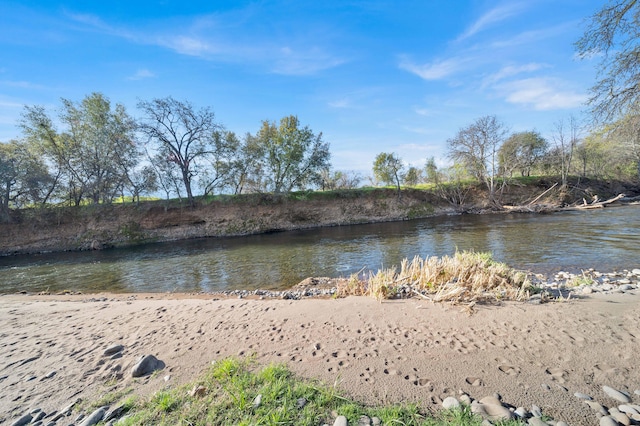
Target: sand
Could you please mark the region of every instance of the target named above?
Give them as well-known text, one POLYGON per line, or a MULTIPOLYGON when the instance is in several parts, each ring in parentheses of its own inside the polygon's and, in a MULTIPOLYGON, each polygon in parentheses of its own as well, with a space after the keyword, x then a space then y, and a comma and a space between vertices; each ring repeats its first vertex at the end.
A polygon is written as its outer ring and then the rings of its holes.
POLYGON ((213 300, 213 296, 138 295, 46 296, 13 295, 0 297, 0 421, 11 421, 34 406, 49 411, 58 410, 77 398, 93 400, 108 392, 131 387, 140 395, 195 379, 212 361, 223 357, 255 354, 258 363, 284 362, 299 376, 319 379, 330 385, 336 384, 344 393, 369 403, 418 402, 428 408, 437 408, 444 397, 463 391, 477 399, 498 392, 506 403, 529 408, 535 403, 546 414, 574 425, 597 424, 595 414, 573 394, 577 391, 591 395, 606 405, 616 405, 602 391, 603 384, 632 393, 636 404, 640 399, 633 391, 640 388, 640 370, 637 366, 640 341, 636 338, 640 316, 640 295, 595 295, 578 300, 538 305, 511 303, 478 307, 472 316, 456 307, 415 299, 378 302, 368 298, 285 300, 257 300, 235 299, 213 300), (167 365, 162 372, 140 379, 131 379, 130 370, 139 356, 152 353, 167 365), (104 349, 113 344, 124 344, 123 357, 112 360, 103 355, 104 349))

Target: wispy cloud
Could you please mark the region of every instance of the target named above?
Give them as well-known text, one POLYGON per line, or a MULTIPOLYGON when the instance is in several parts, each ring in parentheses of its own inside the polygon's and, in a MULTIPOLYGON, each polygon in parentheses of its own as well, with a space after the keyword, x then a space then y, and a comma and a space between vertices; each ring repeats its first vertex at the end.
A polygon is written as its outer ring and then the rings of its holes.
POLYGON ((459 71, 466 62, 470 59, 454 58, 443 60, 439 60, 421 65, 415 63, 404 57, 399 64, 400 68, 417 75, 424 80, 440 80, 453 74, 459 71))
POLYGON ((139 44, 160 46, 182 55, 197 57, 209 61, 260 64, 271 72, 278 74, 293 75, 307 75, 338 66, 346 62, 345 58, 331 52, 327 46, 309 45, 312 40, 299 36, 282 36, 282 40, 296 40, 296 46, 283 45, 278 38, 261 38, 249 37, 244 29, 247 12, 239 11, 237 17, 222 17, 215 15, 198 16, 183 20, 179 24, 165 25, 161 23, 152 23, 155 27, 142 30, 123 28, 111 25, 95 15, 67 13, 67 16, 75 22, 95 31, 123 38, 139 44), (167 27, 181 30, 165 29, 167 27), (230 21, 238 21, 235 25, 230 21))
POLYGON ((576 27, 577 22, 572 21, 551 27, 525 31, 511 37, 492 42, 490 48, 496 49, 512 47, 538 42, 547 39, 559 36, 576 27))
POLYGON ((271 69, 275 74, 294 75, 307 75, 314 74, 320 71, 336 67, 346 62, 344 59, 332 55, 321 48, 317 47, 312 48, 306 51, 303 51, 286 46, 279 49, 275 52, 277 55, 271 69))
POLYGON ((542 69, 551 67, 550 65, 541 63, 526 63, 528 64, 516 65, 509 65, 502 68, 498 71, 490 75, 483 79, 482 87, 484 88, 494 84, 505 79, 519 75, 525 73, 532 73, 542 69))
POLYGON ((570 89, 565 89, 569 84, 566 82, 551 78, 540 77, 536 78, 522 79, 504 83, 496 87, 508 103, 520 105, 537 110, 558 110, 576 108, 583 104, 587 99, 587 95, 570 89))
POLYGON ((491 26, 507 19, 522 12, 525 7, 524 3, 517 2, 495 7, 484 14, 466 29, 456 40, 459 41, 469 38, 491 26))
POLYGON ((16 88, 25 89, 30 89, 39 90, 47 88, 45 87, 44 86, 27 81, 14 81, 6 80, 4 81, 0 81, 0 85, 16 88))
POLYGON ((154 76, 156 75, 147 69, 138 69, 136 73, 128 77, 127 80, 135 80, 133 81, 139 80, 156 77, 154 76))

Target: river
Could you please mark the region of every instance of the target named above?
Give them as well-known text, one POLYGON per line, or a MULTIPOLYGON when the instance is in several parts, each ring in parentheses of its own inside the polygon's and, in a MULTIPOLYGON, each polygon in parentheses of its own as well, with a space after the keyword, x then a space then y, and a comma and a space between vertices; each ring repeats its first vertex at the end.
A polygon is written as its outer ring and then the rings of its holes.
POLYGON ((399 222, 333 227, 232 238, 213 238, 144 245, 130 248, 83 252, 70 252, 0 257, 0 293, 51 291, 116 292, 205 292, 226 289, 281 289, 289 287, 310 276, 345 277, 364 268, 372 270, 399 265, 403 258, 451 255, 457 250, 473 250, 493 253, 494 258, 516 268, 549 274, 560 270, 573 271, 590 268, 605 272, 625 269, 640 268, 640 206, 621 206, 597 210, 560 212, 551 214, 511 214, 450 216, 399 222))

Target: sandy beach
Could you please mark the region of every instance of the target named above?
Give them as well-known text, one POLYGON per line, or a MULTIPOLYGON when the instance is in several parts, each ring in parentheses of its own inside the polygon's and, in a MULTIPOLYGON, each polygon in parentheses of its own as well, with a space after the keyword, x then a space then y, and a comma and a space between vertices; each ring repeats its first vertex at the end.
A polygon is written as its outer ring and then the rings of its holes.
POLYGON ((414 401, 436 410, 444 398, 462 391, 477 399, 498 392, 506 403, 516 406, 538 405, 545 414, 573 425, 597 424, 595 413, 573 394, 577 392, 589 394, 605 405, 617 405, 601 391, 604 384, 630 393, 636 404, 640 399, 633 391, 640 388, 640 369, 636 368, 640 342, 636 337, 640 320, 640 294, 597 294, 564 302, 540 304, 513 303, 479 306, 471 316, 458 307, 416 299, 379 301, 361 296, 341 299, 269 300, 217 299, 213 297, 165 294, 44 296, 30 295, 0 295, 0 423, 9 422, 30 409, 57 410, 78 398, 89 401, 114 390, 132 388, 141 395, 195 379, 214 359, 255 354, 258 363, 283 362, 301 376, 335 384, 347 394, 371 404, 414 401), (140 356, 151 353, 166 364, 161 373, 133 380, 130 370, 140 356), (102 354, 112 344, 124 344, 122 357, 113 359, 102 354))

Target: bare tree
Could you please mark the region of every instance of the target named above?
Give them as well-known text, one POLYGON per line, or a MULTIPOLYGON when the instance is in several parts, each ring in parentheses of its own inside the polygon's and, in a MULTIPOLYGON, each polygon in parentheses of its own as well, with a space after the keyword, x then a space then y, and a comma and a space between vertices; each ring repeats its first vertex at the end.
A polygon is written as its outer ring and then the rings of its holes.
POLYGON ((459 130, 456 136, 448 140, 449 157, 456 162, 463 164, 474 177, 485 184, 489 193, 489 201, 493 204, 498 204, 496 189, 499 169, 498 154, 499 149, 505 138, 508 131, 505 125, 494 116, 485 116, 478 119, 472 124, 459 130))
POLYGON ((558 157, 557 161, 559 162, 562 184, 563 187, 567 187, 569 172, 570 174, 575 149, 578 141, 578 131, 579 129, 577 121, 574 116, 570 116, 568 126, 564 120, 560 120, 554 124, 554 129, 552 134, 552 138, 556 148, 555 152, 558 157))
POLYGON ((207 107, 196 110, 188 101, 179 101, 171 97, 138 102, 138 108, 143 111, 144 117, 139 124, 139 129, 147 138, 149 142, 156 142, 162 155, 171 163, 178 167, 190 206, 194 204, 192 189, 192 181, 198 170, 198 161, 210 153, 213 135, 220 127, 216 122, 214 112, 207 107))
POLYGON ((590 58, 601 56, 598 74, 598 81, 592 88, 592 95, 589 100, 594 118, 598 121, 605 122, 610 121, 624 114, 630 106, 638 105, 640 98, 640 3, 636 0, 611 0, 598 11, 589 18, 587 27, 583 35, 575 44, 578 54, 583 58, 590 58))

